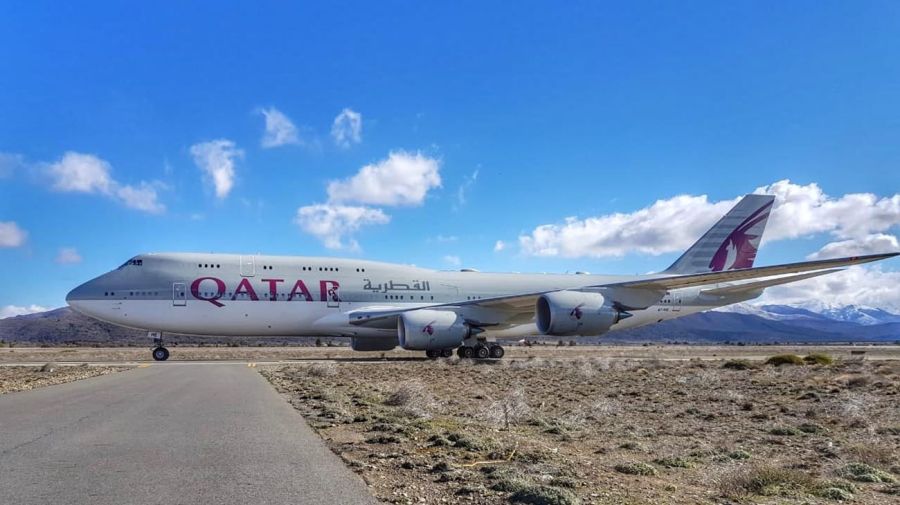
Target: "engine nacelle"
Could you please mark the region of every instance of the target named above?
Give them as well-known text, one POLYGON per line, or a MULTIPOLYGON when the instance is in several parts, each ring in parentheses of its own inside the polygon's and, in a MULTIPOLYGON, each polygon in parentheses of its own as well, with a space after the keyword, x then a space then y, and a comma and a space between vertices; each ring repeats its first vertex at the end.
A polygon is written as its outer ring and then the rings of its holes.
POLYGON ((351 348, 355 351, 388 351, 394 349, 398 344, 398 339, 394 336, 389 337, 351 337, 351 348))
POLYGON ((614 308, 609 304, 602 294, 598 293, 571 291, 558 291, 541 295, 536 302, 536 322, 538 330, 544 335, 561 336, 595 336, 608 332, 612 325, 631 314, 625 314, 614 308))
POLYGON ((464 320, 452 311, 445 311, 421 309, 402 313, 398 318, 398 330, 400 346, 408 350, 418 350, 441 349, 458 347, 464 339, 471 335, 472 330, 464 320))

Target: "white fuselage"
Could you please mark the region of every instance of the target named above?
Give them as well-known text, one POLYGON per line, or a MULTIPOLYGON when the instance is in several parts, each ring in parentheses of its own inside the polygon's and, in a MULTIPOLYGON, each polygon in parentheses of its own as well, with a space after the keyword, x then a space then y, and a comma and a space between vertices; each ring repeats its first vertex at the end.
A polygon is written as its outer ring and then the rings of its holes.
MULTIPOLYGON (((396 327, 363 327, 350 324, 350 315, 354 310, 413 308, 526 293, 565 289, 641 278, 637 276, 526 274, 438 271, 409 266, 350 259, 183 253, 139 255, 119 268, 77 287, 66 299, 74 309, 93 317, 119 325, 152 331, 183 334, 237 336, 333 336, 380 337, 396 335, 396 327)), ((657 303, 615 324, 613 330, 625 329, 674 318, 747 299, 706 298, 695 287, 670 291, 657 303)), ((480 319, 493 321, 485 328, 487 336, 511 338, 538 334, 533 318, 491 320, 500 316, 487 309, 480 313, 475 310, 480 319)))

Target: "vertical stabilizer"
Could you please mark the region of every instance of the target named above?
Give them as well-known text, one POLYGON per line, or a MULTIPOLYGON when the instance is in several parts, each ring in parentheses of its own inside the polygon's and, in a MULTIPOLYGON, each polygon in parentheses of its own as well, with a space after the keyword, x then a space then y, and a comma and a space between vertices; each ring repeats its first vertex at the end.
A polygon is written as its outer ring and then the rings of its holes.
POLYGON ((750 194, 746 196, 667 269, 664 273, 685 274, 751 268, 753 264, 774 200, 774 196, 750 194))

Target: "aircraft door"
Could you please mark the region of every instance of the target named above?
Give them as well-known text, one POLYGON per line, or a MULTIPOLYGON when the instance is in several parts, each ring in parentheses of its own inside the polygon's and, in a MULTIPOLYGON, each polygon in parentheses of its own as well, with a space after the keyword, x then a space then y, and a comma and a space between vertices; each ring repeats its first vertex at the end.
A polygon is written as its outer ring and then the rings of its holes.
POLYGON ((173 283, 173 306, 186 306, 187 297, 186 296, 186 284, 181 282, 173 283))
POLYGON ((332 308, 339 308, 340 304, 340 298, 339 287, 336 283, 329 286, 326 292, 326 297, 327 307, 332 308))
POLYGON ((240 263, 240 271, 242 277, 251 277, 255 275, 255 258, 251 255, 246 256, 241 256, 240 263))

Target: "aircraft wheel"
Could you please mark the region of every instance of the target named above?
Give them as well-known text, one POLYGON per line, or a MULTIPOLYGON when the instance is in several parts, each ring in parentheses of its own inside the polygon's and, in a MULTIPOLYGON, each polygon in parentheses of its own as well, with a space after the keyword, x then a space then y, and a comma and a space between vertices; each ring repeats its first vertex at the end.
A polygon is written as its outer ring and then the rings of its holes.
POLYGON ((153 350, 152 354, 154 360, 159 361, 166 361, 169 357, 169 352, 166 348, 162 347, 158 347, 153 350))
POLYGON ((490 356, 490 352, 487 346, 479 345, 474 350, 475 356, 479 359, 486 359, 490 356))
POLYGON ((499 359, 503 357, 505 353, 505 351, 502 346, 498 345, 492 345, 489 349, 490 357, 495 359, 499 359))
POLYGON ((439 357, 441 351, 439 350, 433 349, 429 349, 427 350, 426 351, 426 356, 430 359, 435 359, 439 357))
POLYGON ((472 359, 475 355, 475 348, 468 346, 464 346, 459 348, 459 355, 461 358, 472 359))
POLYGON ((450 358, 453 354, 453 349, 442 349, 440 352, 441 357, 446 358, 450 358))

